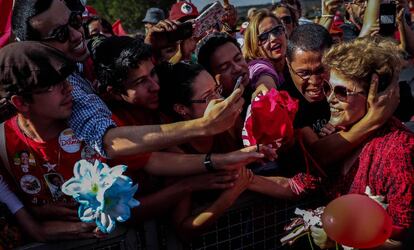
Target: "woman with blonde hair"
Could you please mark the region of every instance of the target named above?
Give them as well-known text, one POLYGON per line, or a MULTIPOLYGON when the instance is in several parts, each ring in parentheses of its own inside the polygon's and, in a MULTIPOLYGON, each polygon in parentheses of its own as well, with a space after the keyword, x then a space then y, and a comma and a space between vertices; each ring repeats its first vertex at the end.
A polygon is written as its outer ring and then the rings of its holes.
POLYGON ((273 13, 266 9, 262 9, 257 11, 248 26, 245 35, 245 43, 243 49, 243 54, 248 62, 250 74, 250 83, 254 89, 258 86, 262 84, 268 89, 275 88, 281 84, 280 76, 284 70, 285 66, 285 58, 287 46, 287 38, 283 24, 273 13))

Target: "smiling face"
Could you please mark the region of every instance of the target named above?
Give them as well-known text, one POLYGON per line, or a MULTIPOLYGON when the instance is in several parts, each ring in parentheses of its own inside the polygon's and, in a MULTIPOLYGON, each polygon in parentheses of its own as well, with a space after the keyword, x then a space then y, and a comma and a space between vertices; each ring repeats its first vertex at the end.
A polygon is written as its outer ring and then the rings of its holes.
POLYGON ((292 32, 294 27, 293 24, 293 18, 291 15, 290 11, 285 7, 277 7, 273 12, 283 23, 286 29, 286 32, 288 36, 289 37, 292 32))
POLYGON ((348 90, 346 100, 340 101, 332 90, 330 94, 327 98, 330 106, 331 113, 331 117, 329 123, 336 127, 344 127, 346 128, 351 126, 360 120, 366 113, 366 101, 367 103, 366 95, 364 91, 360 85, 346 78, 342 75, 334 70, 331 70, 329 83, 330 83, 332 89, 338 86, 340 87, 344 87, 348 90))
POLYGON ((210 58, 210 62, 211 72, 223 87, 223 96, 228 97, 232 93, 238 77, 241 76, 243 77, 242 83, 245 87, 249 82, 249 75, 248 66, 240 50, 236 45, 231 42, 227 42, 221 46, 216 49, 213 53, 210 58))
POLYGON ((51 5, 49 9, 42 13, 31 18, 30 23, 33 28, 39 32, 42 38, 49 37, 55 31, 60 27, 67 25, 69 34, 67 40, 63 42, 58 41, 54 40, 48 40, 44 42, 47 43, 51 46, 61 51, 72 60, 80 62, 84 61, 88 57, 89 53, 86 46, 84 35, 82 26, 77 29, 68 24, 71 12, 66 6, 64 2, 59 0, 54 0, 51 5))
POLYGON ((290 74, 294 83, 296 87, 299 91, 305 98, 309 102, 318 102, 324 100, 325 98, 322 88, 323 84, 323 79, 326 77, 321 60, 322 60, 322 53, 314 51, 304 51, 300 49, 295 49, 292 62, 288 62, 290 74))
MULTIPOLYGON (((284 32, 281 34, 275 36, 271 31, 267 40, 265 41, 259 41, 260 50, 265 57, 273 61, 277 61, 284 60, 286 54, 287 42, 286 36, 284 32)), ((270 31, 277 26, 282 24, 275 19, 271 17, 265 17, 260 23, 258 27, 258 32, 259 36, 264 33, 270 31)))
POLYGON ((198 75, 194 80, 192 85, 192 89, 193 93, 192 100, 206 100, 206 103, 192 103, 188 110, 188 115, 193 119, 199 118, 203 117, 205 111, 210 100, 221 98, 220 94, 218 90, 218 86, 216 82, 213 78, 207 71, 203 70, 198 75))
POLYGON ((129 70, 127 79, 123 82, 126 90, 125 94, 121 94, 122 99, 126 102, 146 109, 153 110, 157 109, 159 105, 159 99, 158 94, 160 90, 158 77, 155 71, 153 63, 148 59, 140 63, 137 68, 131 69, 129 70))

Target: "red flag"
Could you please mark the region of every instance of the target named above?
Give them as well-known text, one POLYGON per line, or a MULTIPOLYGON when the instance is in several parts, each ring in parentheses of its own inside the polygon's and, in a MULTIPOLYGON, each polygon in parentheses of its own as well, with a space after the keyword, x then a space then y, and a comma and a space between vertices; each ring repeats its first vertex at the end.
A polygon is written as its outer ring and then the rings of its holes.
POLYGON ((124 29, 123 30, 122 24, 120 19, 116 20, 114 24, 112 26, 113 31, 115 35, 119 36, 123 36, 127 35, 127 34, 124 29))
POLYGON ((13 0, 0 0, 0 48, 1 48, 6 45, 9 41, 11 34, 11 20, 12 12, 13 0))

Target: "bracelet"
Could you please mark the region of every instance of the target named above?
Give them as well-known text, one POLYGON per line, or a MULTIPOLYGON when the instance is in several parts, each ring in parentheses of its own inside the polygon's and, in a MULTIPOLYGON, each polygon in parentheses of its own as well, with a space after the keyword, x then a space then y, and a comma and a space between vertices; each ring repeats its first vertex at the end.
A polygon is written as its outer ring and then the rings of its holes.
POLYGON ((325 14, 327 15, 324 14, 320 16, 323 18, 323 17, 328 18, 332 18, 336 15, 331 15, 325 14))
POLYGON ((204 162, 204 165, 207 170, 207 171, 211 172, 215 171, 215 169, 211 160, 211 153, 207 153, 209 154, 206 154, 204 162))

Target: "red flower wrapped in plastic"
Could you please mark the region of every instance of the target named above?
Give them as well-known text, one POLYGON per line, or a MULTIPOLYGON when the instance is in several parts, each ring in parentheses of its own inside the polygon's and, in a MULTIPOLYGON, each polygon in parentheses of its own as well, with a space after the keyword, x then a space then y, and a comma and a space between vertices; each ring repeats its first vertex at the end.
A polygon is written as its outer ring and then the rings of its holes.
POLYGON ((265 95, 260 95, 254 99, 248 109, 242 135, 244 145, 247 146, 258 144, 272 145, 277 148, 276 141, 282 139, 283 142, 289 141, 294 135, 293 123, 296 113, 298 110, 298 101, 290 97, 286 91, 277 91, 276 89, 272 89, 265 95))

